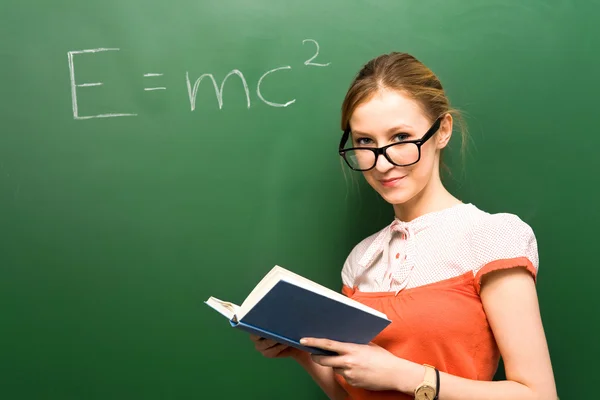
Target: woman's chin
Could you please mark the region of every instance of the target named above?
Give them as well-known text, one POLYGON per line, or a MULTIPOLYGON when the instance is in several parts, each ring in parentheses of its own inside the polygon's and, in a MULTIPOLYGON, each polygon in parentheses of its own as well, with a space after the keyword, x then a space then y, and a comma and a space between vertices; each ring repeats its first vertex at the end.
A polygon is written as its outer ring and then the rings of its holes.
POLYGON ((379 190, 379 193, 384 200, 389 203, 393 205, 406 203, 411 197, 408 191, 404 190, 396 190, 390 191, 385 189, 383 190, 379 190))

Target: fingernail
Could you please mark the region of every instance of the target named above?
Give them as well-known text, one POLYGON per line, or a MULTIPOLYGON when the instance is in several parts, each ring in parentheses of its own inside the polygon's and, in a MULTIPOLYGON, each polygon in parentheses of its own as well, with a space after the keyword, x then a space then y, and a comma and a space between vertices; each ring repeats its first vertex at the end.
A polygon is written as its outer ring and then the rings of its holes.
POLYGON ((300 339, 300 343, 302 344, 306 344, 307 342, 307 340, 303 338, 304 339, 300 339))

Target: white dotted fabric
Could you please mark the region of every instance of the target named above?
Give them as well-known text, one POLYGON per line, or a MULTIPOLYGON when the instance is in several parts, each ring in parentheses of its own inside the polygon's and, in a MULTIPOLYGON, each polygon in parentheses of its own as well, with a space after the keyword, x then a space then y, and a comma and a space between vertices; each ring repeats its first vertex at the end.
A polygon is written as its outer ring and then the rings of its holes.
POLYGON ((347 286, 365 292, 393 291, 397 293, 403 289, 421 286, 460 276, 470 271, 475 275, 483 267, 491 261, 527 257, 537 271, 539 262, 536 238, 530 226, 514 214, 504 213, 491 214, 483 211, 471 204, 460 204, 443 210, 426 214, 409 222, 400 221, 396 218, 391 224, 357 244, 348 256, 341 273, 343 282, 347 286))

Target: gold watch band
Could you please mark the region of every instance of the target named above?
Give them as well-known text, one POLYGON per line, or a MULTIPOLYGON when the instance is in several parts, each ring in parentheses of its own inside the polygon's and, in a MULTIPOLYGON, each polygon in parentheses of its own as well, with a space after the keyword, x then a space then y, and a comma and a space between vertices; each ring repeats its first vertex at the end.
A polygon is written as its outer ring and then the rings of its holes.
POLYGON ((433 400, 437 399, 438 395, 438 387, 437 370, 432 366, 427 364, 423 364, 425 371, 424 378, 422 382, 416 389, 414 398, 417 400, 433 400))
POLYGON ((435 367, 432 366, 427 364, 424 364, 425 368, 425 374, 424 381, 423 383, 433 388, 435 388, 435 389, 437 393, 437 381, 435 367))

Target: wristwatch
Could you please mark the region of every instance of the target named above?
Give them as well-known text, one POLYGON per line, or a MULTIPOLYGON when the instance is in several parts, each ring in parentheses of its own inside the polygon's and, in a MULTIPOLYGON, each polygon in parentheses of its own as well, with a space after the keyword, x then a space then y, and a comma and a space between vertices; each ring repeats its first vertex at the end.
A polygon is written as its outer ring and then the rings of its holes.
POLYGON ((438 400, 439 386, 439 371, 434 367, 428 364, 424 364, 425 368, 425 374, 423 382, 416 388, 415 393, 415 400, 438 400))

